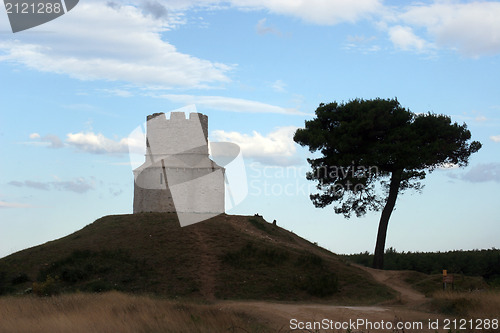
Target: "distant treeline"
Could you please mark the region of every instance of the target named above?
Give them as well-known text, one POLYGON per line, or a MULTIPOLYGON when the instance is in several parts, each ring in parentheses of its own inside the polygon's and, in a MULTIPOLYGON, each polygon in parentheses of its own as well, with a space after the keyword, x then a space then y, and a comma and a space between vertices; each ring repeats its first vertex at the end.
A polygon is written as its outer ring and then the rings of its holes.
MULTIPOLYGON (((384 269, 391 270, 412 270, 428 274, 441 274, 444 268, 450 273, 461 274, 471 276, 482 276, 488 283, 500 286, 500 249, 478 250, 463 251, 463 250, 444 252, 398 252, 392 247, 386 250, 384 258, 384 269)), ((373 255, 366 252, 357 254, 343 255, 352 262, 367 266, 372 266, 373 255)))

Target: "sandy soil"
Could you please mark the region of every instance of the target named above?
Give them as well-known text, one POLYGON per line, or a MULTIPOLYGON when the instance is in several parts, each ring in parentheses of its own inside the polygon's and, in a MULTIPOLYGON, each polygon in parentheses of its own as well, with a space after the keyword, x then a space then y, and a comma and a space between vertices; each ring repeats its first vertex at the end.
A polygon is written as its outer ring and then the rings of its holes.
POLYGON ((414 308, 419 306, 426 302, 425 296, 419 292, 411 288, 411 286, 401 279, 401 271, 387 270, 379 270, 355 264, 351 264, 357 267, 370 273, 375 280, 379 282, 388 286, 396 291, 400 294, 400 300, 401 304, 414 308))
POLYGON ((397 291, 400 295, 398 304, 371 306, 344 306, 324 304, 289 303, 278 303, 258 301, 230 301, 218 302, 218 306, 222 309, 230 309, 240 311, 262 318, 279 332, 391 332, 436 332, 435 327, 429 328, 429 321, 439 320, 438 332, 446 332, 443 327, 445 316, 434 314, 426 311, 426 299, 424 295, 414 290, 401 279, 401 272, 395 271, 384 271, 358 266, 360 268, 368 272, 378 281, 397 291), (329 322, 328 328, 299 328, 298 323, 319 322, 325 319, 329 322), (406 329, 397 329, 397 321, 407 325, 406 329), (347 325, 360 320, 361 326, 347 326, 351 330, 346 329, 347 325), (334 325, 344 325, 343 328, 339 327, 334 325), (372 327, 368 326, 368 322, 372 323, 372 327))

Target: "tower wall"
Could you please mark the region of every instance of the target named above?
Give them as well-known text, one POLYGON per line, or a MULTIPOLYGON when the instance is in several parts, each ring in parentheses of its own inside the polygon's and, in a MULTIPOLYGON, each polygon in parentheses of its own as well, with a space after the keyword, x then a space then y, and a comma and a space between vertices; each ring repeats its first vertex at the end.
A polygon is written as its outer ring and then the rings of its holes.
POLYGON ((195 154, 208 155, 208 116, 197 113, 190 113, 188 120, 183 112, 171 112, 170 119, 166 119, 165 113, 158 113, 147 117, 147 142, 149 147, 148 152, 153 158, 162 158, 167 155, 190 154, 195 154))
POLYGON ((173 112, 168 120, 163 113, 154 114, 147 117, 147 147, 146 162, 134 171, 134 202, 133 207, 134 213, 146 212, 215 213, 219 214, 224 212, 224 169, 208 158, 208 116, 192 112, 187 120, 183 112, 173 112))

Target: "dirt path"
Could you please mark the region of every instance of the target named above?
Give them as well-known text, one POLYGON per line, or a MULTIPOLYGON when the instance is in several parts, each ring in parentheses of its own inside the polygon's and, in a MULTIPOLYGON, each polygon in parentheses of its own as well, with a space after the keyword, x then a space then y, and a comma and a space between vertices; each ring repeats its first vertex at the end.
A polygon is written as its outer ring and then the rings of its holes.
MULTIPOLYGON (((402 271, 389 271, 377 270, 357 265, 353 265, 372 275, 375 280, 386 285, 395 290, 401 295, 398 304, 375 306, 343 306, 324 304, 284 303, 277 303, 258 301, 227 301, 217 302, 221 310, 228 309, 241 311, 265 320, 278 332, 344 332, 349 330, 342 330, 320 329, 316 330, 294 329, 294 322, 320 322, 325 319, 342 323, 360 320, 373 323, 390 322, 394 325, 398 322, 402 322, 408 325, 423 325, 415 329, 407 329, 393 332, 437 332, 428 328, 429 320, 443 320, 443 316, 422 311, 420 307, 426 300, 424 295, 412 289, 410 285, 402 280, 402 271)), ((354 332, 368 332, 362 329, 350 331, 354 332)), ((368 330, 372 332, 384 332, 387 330, 368 330)))
POLYGON ((276 332, 282 333, 287 332, 350 332, 354 333, 363 332, 375 332, 436 333, 435 329, 430 329, 428 323, 437 319, 442 322, 444 317, 440 315, 409 309, 404 306, 342 306, 323 304, 277 303, 258 301, 221 301, 216 304, 220 311, 229 310, 245 313, 263 321, 276 332), (326 321, 335 325, 343 325, 342 329, 318 326, 314 329, 307 329, 307 323, 322 323, 326 321), (374 329, 375 325, 369 328, 368 324, 377 325, 383 322, 392 327, 391 329, 374 329), (408 325, 405 330, 396 330, 398 321, 408 325), (357 327, 348 326, 352 323, 361 323, 357 327), (300 322, 304 326, 298 326, 300 322))
POLYGON ((416 307, 426 302, 426 296, 415 290, 407 283, 402 279, 402 271, 386 270, 379 270, 355 264, 351 264, 369 273, 376 281, 381 283, 397 291, 400 295, 400 299, 401 303, 409 307, 416 307))
POLYGON ((201 257, 199 269, 198 273, 200 282, 200 291, 204 298, 208 300, 215 300, 215 286, 216 282, 215 273, 218 269, 218 263, 214 254, 210 251, 210 247, 207 245, 204 233, 197 229, 194 229, 194 233, 198 239, 201 251, 201 257))

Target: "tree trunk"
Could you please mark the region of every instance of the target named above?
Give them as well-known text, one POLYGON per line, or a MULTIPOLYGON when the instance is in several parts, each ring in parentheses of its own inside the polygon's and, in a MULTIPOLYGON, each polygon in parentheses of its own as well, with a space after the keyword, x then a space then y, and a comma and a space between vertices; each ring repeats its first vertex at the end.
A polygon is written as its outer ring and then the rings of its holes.
POLYGON ((388 198, 384 208, 380 219, 375 250, 373 264, 373 268, 378 269, 383 269, 385 244, 388 225, 391 214, 394 208, 399 190, 399 187, 401 182, 402 170, 397 170, 392 172, 390 185, 388 198))

